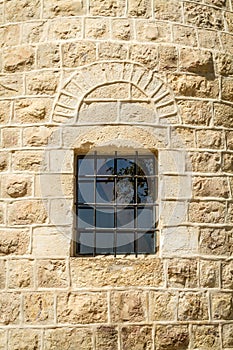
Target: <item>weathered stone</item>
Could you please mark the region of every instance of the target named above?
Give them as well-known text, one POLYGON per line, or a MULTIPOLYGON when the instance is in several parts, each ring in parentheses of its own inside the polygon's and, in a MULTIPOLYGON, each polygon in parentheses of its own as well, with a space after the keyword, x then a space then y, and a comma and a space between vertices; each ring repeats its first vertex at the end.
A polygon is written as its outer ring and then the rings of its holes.
POLYGON ((222 326, 222 330, 223 334, 222 336, 223 342, 223 347, 226 348, 232 348, 233 346, 233 324, 226 324, 222 326))
POLYGON ((44 345, 45 349, 54 350, 69 350, 73 349, 86 350, 93 350, 92 346, 91 331, 85 328, 66 328, 62 327, 64 328, 48 329, 45 330, 44 339, 44 345))
POLYGON ((20 305, 20 295, 16 293, 7 293, 5 292, 0 294, 0 324, 5 325, 13 324, 17 324, 19 323, 20 305))
POLYGON ((227 178, 223 177, 195 177, 193 181, 193 196, 196 197, 207 197, 228 198, 230 195, 229 187, 228 183, 227 178))
POLYGON ((231 12, 227 12, 226 10, 225 14, 225 18, 227 27, 227 29, 229 32, 233 32, 233 16, 231 12))
POLYGON ((204 260, 203 259, 200 263, 200 286, 206 288, 218 288, 219 286, 219 280, 220 276, 219 263, 214 261, 204 260))
POLYGON ((11 255, 9 254, 22 255, 27 254, 29 253, 29 249, 30 237, 28 230, 20 229, 1 229, 0 232, 0 255, 11 255))
POLYGON ((107 323, 107 298, 106 293, 102 292, 95 292, 89 293, 62 293, 58 295, 57 304, 57 316, 58 322, 76 324, 107 323))
POLYGON ((60 144, 60 137, 58 128, 52 128, 43 126, 35 127, 37 126, 33 127, 24 128, 23 133, 23 146, 37 147, 46 146, 55 146, 55 145, 59 146, 60 144))
POLYGON ((133 39, 133 25, 132 20, 124 19, 114 19, 112 22, 112 26, 113 34, 112 32, 113 39, 122 40, 126 41, 129 40, 133 39))
POLYGON ((186 124, 197 125, 201 125, 208 126, 212 117, 212 108, 211 103, 207 102, 197 101, 193 101, 182 100, 178 101, 178 107, 180 111, 180 115, 183 123, 186 124))
POLYGON ((3 56, 3 68, 5 72, 13 73, 13 72, 29 70, 33 69, 34 65, 35 57, 35 53, 33 48, 31 47, 22 47, 18 48, 19 47, 10 49, 4 51, 3 56))
POLYGON ((15 104, 15 108, 14 121, 22 123, 39 123, 47 121, 52 107, 52 100, 47 98, 37 98, 33 99, 23 99, 17 100, 15 104))
POLYGON ((152 328, 148 326, 129 326, 127 327, 123 327, 121 331, 122 346, 122 350, 134 349, 137 350, 150 350, 152 346, 152 328))
POLYGON ((223 153, 223 160, 222 158, 223 162, 222 169, 224 172, 231 173, 233 172, 233 153, 223 153))
POLYGON ((46 23, 43 21, 40 22, 37 21, 33 22, 28 22, 24 24, 23 25, 22 39, 22 43, 27 44, 32 43, 36 43, 47 40, 46 39, 47 33, 47 23, 46 23))
POLYGON ((74 179, 73 175, 67 174, 51 174, 53 175, 47 174, 42 174, 35 177, 35 196, 44 198, 51 197, 68 197, 73 198, 74 179))
POLYGON ((229 202, 228 205, 226 220, 227 223, 230 224, 233 222, 233 203, 231 202, 229 202))
POLYGON ((222 288, 229 289, 233 290, 233 261, 228 261, 230 262, 223 262, 221 265, 222 283, 222 288))
POLYGON ((22 130, 15 128, 6 128, 2 130, 2 147, 5 148, 18 148, 21 144, 21 138, 20 131, 22 130))
POLYGON ((59 288, 68 287, 68 274, 67 265, 65 261, 63 260, 38 260, 37 263, 37 279, 38 287, 49 288, 59 288))
POLYGON ((226 137, 227 147, 229 150, 233 150, 233 131, 228 131, 230 132, 226 132, 226 137))
POLYGON ((6 211, 5 206, 4 204, 0 202, 0 224, 5 224, 5 213, 6 211))
POLYGON ((0 96, 3 97, 19 96, 23 94, 23 79, 22 75, 19 75, 16 74, 12 75, 6 75, 8 76, 1 75, 0 92, 0 96))
POLYGON ((155 333, 155 349, 158 350, 186 350, 188 346, 189 342, 189 334, 188 327, 185 325, 159 325, 161 326, 156 326, 155 333))
POLYGON ((8 25, 10 26, 2 27, 0 29, 0 47, 5 47, 18 45, 19 44, 20 34, 20 29, 19 25, 8 25))
POLYGON ((219 36, 217 31, 210 30, 204 29, 199 29, 198 31, 198 35, 199 43, 200 47, 210 49, 221 50, 221 46, 219 36))
POLYGON ((184 11, 185 21, 187 24, 191 24, 202 28, 210 28, 219 30, 224 29, 224 23, 221 11, 220 10, 205 6, 187 2, 187 3, 184 4, 184 11))
POLYGON ((5 350, 7 347, 7 331, 1 330, 0 331, 0 350, 5 350))
POLYGON ((174 293, 166 292, 163 291, 157 292, 152 291, 150 294, 149 300, 150 306, 149 317, 151 321, 169 321, 167 320, 173 321, 176 319, 177 297, 178 296, 174 293))
POLYGON ((27 20, 38 19, 40 15, 40 0, 23 0, 19 2, 18 0, 7 0, 5 4, 5 12, 6 20, 10 22, 26 21, 27 20))
POLYGON ((47 18, 53 18, 59 16, 77 16, 85 14, 86 6, 86 2, 81 0, 45 0, 44 3, 44 17, 47 18))
POLYGON ((229 4, 227 0, 206 0, 204 1, 207 5, 208 4, 222 8, 225 8, 227 6, 228 8, 229 4))
POLYGON ((163 265, 160 259, 150 258, 149 257, 140 259, 139 257, 135 259, 131 258, 122 258, 118 259, 111 257, 100 258, 96 257, 97 258, 82 259, 71 259, 70 263, 71 265, 71 274, 72 286, 75 288, 89 287, 122 286, 152 286, 157 287, 163 285, 164 276, 163 269, 163 265))
POLYGON ((158 53, 158 48, 150 45, 141 45, 135 44, 130 47, 130 56, 131 60, 138 62, 139 62, 152 69, 158 68, 157 67, 159 62, 158 53))
MULTIPOLYGON (((227 78, 223 77, 222 80, 222 99, 231 102, 233 98, 233 79, 231 78, 227 78)), ((233 124, 232 122, 231 126, 231 128, 233 124)))
POLYGON ((3 175, 2 178, 1 194, 3 197, 18 198, 18 197, 31 196, 32 194, 32 182, 30 177, 22 175, 18 176, 19 175, 14 175, 8 176, 10 175, 3 175))
POLYGON ((34 283, 33 280, 33 268, 32 261, 28 260, 9 260, 8 265, 8 288, 12 289, 23 288, 33 288, 34 283))
MULTIPOLYGON (((26 77, 26 88, 27 94, 38 95, 54 95, 54 94, 57 90, 59 79, 59 73, 55 72, 46 71, 42 71, 39 75, 35 75, 35 73, 31 74, 30 72, 26 77)), ((44 113, 43 111, 42 114, 44 113)))
POLYGON ((6 171, 9 165, 9 154, 5 152, 0 152, 0 171, 2 172, 6 171))
POLYGON ((52 21, 49 26, 48 33, 48 39, 53 40, 60 40, 77 39, 81 39, 81 28, 82 30, 81 22, 81 18, 75 18, 69 17, 71 18, 59 18, 55 20, 52 21))
POLYGON ((202 253, 210 255, 232 255, 233 253, 233 249, 232 245, 233 241, 233 232, 231 228, 224 228, 220 229, 216 228, 202 228, 200 232, 200 249, 201 253, 202 253))
POLYGON ((5 124, 3 125, 7 124, 10 118, 11 114, 11 103, 8 101, 0 101, 0 124, 5 124))
POLYGON ((155 120, 155 112, 152 104, 151 103, 143 102, 134 102, 136 103, 128 102, 122 102, 120 106, 120 121, 127 122, 142 122, 153 123, 155 120))
POLYGON ((169 71, 175 70, 176 72, 178 65, 178 54, 177 49, 173 46, 160 46, 159 49, 159 64, 160 70, 171 70, 169 71))
POLYGON ((41 69, 42 68, 55 68, 60 67, 60 56, 59 45, 49 43, 51 44, 46 44, 40 45, 38 46, 37 55, 37 68, 41 69))
POLYGON ((24 310, 24 322, 28 324, 50 324, 54 322, 54 295, 46 292, 42 293, 38 292, 34 292, 29 293, 29 292, 24 295, 23 312, 24 310))
POLYGON ((171 29, 169 25, 163 22, 148 20, 142 21, 142 20, 136 22, 136 36, 137 40, 144 42, 146 41, 151 42, 163 42, 161 43, 167 42, 171 42, 171 29))
POLYGON ((45 223, 47 219, 47 215, 46 211, 42 202, 38 200, 22 200, 20 201, 16 201, 12 203, 10 203, 8 207, 9 213, 9 223, 12 225, 21 225, 36 224, 40 224, 45 223))
MULTIPOLYGON (((88 100, 91 99, 106 99, 125 100, 123 99, 129 100, 130 98, 130 84, 126 83, 114 83, 103 86, 101 86, 97 88, 86 96, 85 101, 89 104, 90 104, 88 100)), ((112 105, 113 109, 114 105, 112 105)))
POLYGON ((216 293, 212 293, 211 298, 211 304, 212 316, 214 320, 222 319, 225 320, 232 320, 233 314, 233 294, 231 293, 217 292, 216 293))
POLYGON ((85 38, 90 39, 109 39, 110 32, 109 27, 109 21, 105 19, 101 18, 87 18, 85 24, 85 38))
POLYGON ((90 11, 91 15, 96 16, 110 16, 115 17, 115 16, 119 17, 124 15, 125 13, 125 7, 126 5, 125 0, 90 0, 90 11))
POLYGON ((180 51, 180 57, 179 55, 180 61, 180 68, 182 71, 186 71, 194 73, 201 75, 209 75, 214 74, 214 69, 212 53, 208 51, 199 50, 195 50, 187 48, 182 48, 180 51))
POLYGON ((98 350, 102 350, 106 349, 111 350, 118 350, 118 332, 116 327, 114 326, 101 326, 97 328, 96 337, 96 347, 98 350))
POLYGON ((63 61, 63 66, 72 68, 76 67, 93 62, 96 60, 96 47, 95 43, 91 42, 84 42, 79 41, 81 42, 69 43, 65 43, 62 48, 64 60, 63 61))
POLYGON ((198 286, 197 264, 198 263, 194 260, 184 259, 174 259, 168 261, 167 273, 168 281, 168 287, 174 287, 197 288, 198 286))
POLYGON ((220 338, 218 326, 206 325, 193 325, 192 328, 192 334, 193 348, 203 350, 212 349, 216 349, 216 350, 220 349, 221 345, 220 344, 220 338))
POLYGON ((24 349, 31 350, 40 350, 41 346, 41 333, 39 330, 27 329, 11 329, 9 332, 9 341, 8 345, 9 349, 14 350, 26 350, 24 349))
POLYGON ((44 163, 43 156, 44 156, 42 152, 38 151, 19 151, 14 153, 13 160, 13 169, 15 170, 26 171, 30 171, 34 172, 36 171, 43 170, 43 161, 44 163))
POLYGON ((185 127, 175 127, 171 128, 171 141, 172 147, 179 148, 194 148, 194 142, 195 138, 194 137, 194 133, 193 129, 185 127))
POLYGON ((111 299, 111 314, 113 322, 140 322, 145 321, 146 317, 146 296, 143 292, 139 291, 133 292, 125 292, 127 291, 122 292, 112 292, 111 299))
POLYGON ((201 152, 190 152, 188 155, 188 159, 190 159, 191 160, 192 168, 191 170, 195 172, 201 172, 205 173, 208 172, 215 173, 219 171, 220 167, 221 158, 219 153, 201 152))
POLYGON ((233 55, 233 38, 232 34, 230 34, 222 32, 220 35, 220 39, 223 47, 223 50, 231 55, 233 55))
POLYGON ((208 318, 208 301, 207 296, 205 293, 199 292, 182 292, 179 297, 178 312, 178 319, 183 321, 194 320, 207 320, 208 318))
POLYGON ((114 122, 117 120, 118 112, 118 107, 117 102, 96 102, 91 103, 83 103, 79 112, 79 122, 102 122, 105 120, 105 116, 108 115, 108 122, 114 122))
POLYGON ((99 58, 104 60, 107 59, 119 59, 123 60, 127 58, 127 48, 124 44, 112 43, 107 42, 106 44, 105 42, 99 44, 99 50, 98 55, 99 53, 99 58))
POLYGON ((209 130, 203 130, 205 129, 201 130, 197 130, 196 132, 197 146, 199 148, 220 149, 224 148, 225 144, 224 136, 222 132, 222 131, 207 129, 209 130))
POLYGON ((215 103, 214 106, 214 124, 217 126, 221 126, 229 128, 231 128, 233 124, 233 107, 230 105, 225 104, 221 104, 215 103))
POLYGON ((181 22, 181 4, 178 4, 177 1, 173 0, 166 0, 168 1, 161 0, 157 0, 155 1, 154 2, 154 6, 155 18, 161 20, 168 20, 176 22, 181 22))
POLYGON ((173 27, 173 38, 174 42, 181 45, 196 46, 197 46, 197 37, 195 32, 192 27, 183 26, 178 24, 174 24, 173 27))
POLYGON ((145 18, 151 17, 151 2, 148 0, 141 0, 143 1, 137 0, 129 0, 128 7, 128 15, 134 17, 147 17, 145 18))
POLYGON ((208 223, 224 223, 225 219, 225 203, 220 202, 216 201, 198 201, 196 202, 191 202, 189 206, 189 219, 191 222, 208 223))
POLYGON ((229 53, 218 53, 216 56, 216 64, 218 73, 225 76, 233 74, 233 56, 228 54, 229 53))

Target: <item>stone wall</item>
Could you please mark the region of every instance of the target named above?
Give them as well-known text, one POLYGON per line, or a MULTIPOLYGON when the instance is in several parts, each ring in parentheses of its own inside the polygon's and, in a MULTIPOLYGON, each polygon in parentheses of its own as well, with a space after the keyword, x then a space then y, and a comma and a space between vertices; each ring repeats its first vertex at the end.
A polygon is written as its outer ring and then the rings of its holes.
POLYGON ((0 196, 0 350, 156 350, 233 349, 233 135, 233 4, 232 0, 42 0, 0 0, 0 196), (73 257, 72 242, 74 227, 74 154, 105 146, 142 148, 154 151, 158 157, 158 194, 157 255, 132 257, 127 256, 84 258, 73 257))

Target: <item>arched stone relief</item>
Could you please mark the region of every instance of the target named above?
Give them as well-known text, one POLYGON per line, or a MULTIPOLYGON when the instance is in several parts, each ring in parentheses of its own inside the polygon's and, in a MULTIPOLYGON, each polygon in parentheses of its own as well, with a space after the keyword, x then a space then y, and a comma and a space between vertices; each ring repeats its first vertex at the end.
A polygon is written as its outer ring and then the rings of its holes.
POLYGON ((121 123, 135 123, 139 122, 154 125, 178 122, 177 109, 174 97, 170 90, 156 74, 137 63, 116 61, 101 62, 94 63, 78 69, 64 84, 55 102, 53 113, 53 121, 60 123, 77 124, 81 124, 121 123), (104 107, 104 118, 98 118, 98 112, 104 107), (147 111, 145 117, 140 119, 140 114, 143 115, 143 111, 147 111), (127 118, 125 111, 127 109, 129 118, 127 118), (110 115, 106 121, 106 114, 110 115), (136 114, 135 118, 131 117, 136 114), (143 106, 142 110, 139 106, 143 106))

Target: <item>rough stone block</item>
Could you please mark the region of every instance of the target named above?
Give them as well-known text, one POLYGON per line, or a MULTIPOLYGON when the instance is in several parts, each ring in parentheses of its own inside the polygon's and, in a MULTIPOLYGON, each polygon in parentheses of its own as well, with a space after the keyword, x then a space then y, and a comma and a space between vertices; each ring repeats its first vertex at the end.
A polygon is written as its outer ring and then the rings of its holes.
POLYGON ((74 18, 70 17, 68 18, 59 18, 51 22, 48 29, 48 39, 53 40, 51 41, 58 40, 79 39, 81 39, 81 33, 82 27, 81 22, 81 18, 74 18))
POLYGON ((230 34, 222 32, 221 34, 220 32, 220 38, 223 48, 224 51, 232 55, 233 53, 233 37, 231 33, 230 34))
POLYGON ((174 293, 166 292, 162 291, 158 292, 151 291, 149 295, 149 317, 150 321, 173 321, 176 319, 177 305, 177 295, 174 293))
POLYGON ((114 19, 112 22, 112 38, 116 40, 125 40, 123 41, 131 40, 134 38, 133 25, 132 20, 124 19, 114 19))
POLYGON ((0 171, 3 172, 7 171, 7 170, 9 166, 9 153, 5 152, 0 152, 0 171))
POLYGON ((229 202, 228 205, 226 220, 227 223, 230 224, 233 222, 233 203, 231 202, 229 202))
POLYGON ((123 327, 121 331, 122 350, 135 349, 137 349, 150 350, 152 346, 152 328, 148 326, 130 326, 126 327, 123 327))
POLYGON ((60 144, 60 134, 59 136, 60 131, 57 127, 54 128, 42 126, 36 127, 30 127, 26 128, 26 126, 23 130, 23 146, 36 147, 47 146, 52 147, 61 145, 60 144))
POLYGON ((174 42, 181 45, 196 46, 197 46, 197 37, 196 33, 193 29, 192 27, 189 27, 177 24, 173 24, 172 28, 173 30, 173 38, 174 42))
POLYGON ((0 124, 5 125, 7 124, 10 118, 11 114, 11 103, 8 101, 0 101, 0 124))
POLYGON ((205 172, 212 173, 216 173, 219 171, 221 163, 221 158, 219 153, 203 152, 190 152, 188 155, 188 159, 192 161, 191 162, 192 166, 190 170, 194 172, 198 172, 207 173, 205 172))
POLYGON ((18 25, 8 25, 10 26, 1 27, 0 30, 0 47, 6 47, 15 46, 19 44, 20 36, 20 26, 18 25))
POLYGON ((184 325, 158 325, 160 326, 156 326, 155 333, 155 350, 185 350, 188 348, 189 342, 189 335, 188 326, 184 325))
POLYGON ((137 62, 141 63, 147 67, 153 70, 157 68, 159 63, 158 48, 154 46, 148 45, 143 45, 135 44, 130 47, 130 59, 137 62))
POLYGON ((57 304, 57 318, 59 323, 83 324, 102 323, 107 323, 107 298, 106 293, 102 292, 94 292, 92 293, 62 293, 58 295, 57 304))
POLYGON ((159 47, 159 69, 162 70, 176 71, 178 66, 178 53, 176 47, 172 46, 166 46, 164 45, 159 47))
POLYGON ((91 42, 80 41, 78 42, 66 43, 62 46, 63 56, 63 66, 66 67, 73 68, 93 62, 96 60, 96 47, 95 43, 91 42))
POLYGON ((222 132, 223 131, 213 130, 209 130, 211 129, 206 130, 202 129, 204 130, 198 130, 196 131, 197 147, 200 148, 218 149, 222 149, 225 147, 225 143, 224 136, 222 132))
POLYGON ((47 288, 61 288, 68 287, 68 272, 67 265, 65 260, 37 260, 37 268, 36 272, 37 276, 37 281, 38 287, 47 288))
POLYGON ((1 75, 0 93, 0 97, 12 97, 19 96, 23 95, 23 79, 22 75, 16 74, 12 75, 5 75, 7 76, 1 75))
POLYGON ((8 288, 10 289, 25 288, 33 288, 34 283, 33 280, 33 266, 32 261, 28 260, 9 260, 8 265, 8 288))
POLYGON ((73 199, 74 187, 74 180, 75 182, 73 175, 67 174, 42 174, 35 177, 35 196, 44 198, 51 197, 62 197, 60 198, 72 197, 73 199))
POLYGON ((36 22, 31 21, 33 22, 28 22, 23 24, 22 35, 22 42, 23 44, 36 43, 41 42, 46 40, 47 34, 47 23, 43 21, 34 21, 36 22))
POLYGON ((217 350, 221 348, 220 341, 220 336, 218 326, 213 325, 193 325, 192 328, 192 334, 193 348, 203 350, 211 349, 215 349, 217 350))
POLYGON ((22 130, 15 128, 6 128, 2 130, 2 148, 17 148, 21 146, 21 136, 20 131, 22 130))
POLYGON ((230 194, 230 191, 227 179, 226 177, 195 177, 193 180, 193 196, 196 197, 212 197, 225 198, 229 198, 230 194))
POLYGON ((219 263, 214 261, 205 260, 201 260, 200 263, 200 286, 206 288, 219 288, 220 271, 219 267, 219 263))
POLYGON ((146 21, 139 20, 141 21, 136 21, 136 36, 137 40, 144 42, 146 41, 151 42, 156 42, 163 43, 165 42, 170 43, 171 41, 171 30, 170 25, 163 22, 156 21, 150 20, 144 20, 146 21))
POLYGON ((56 93, 59 81, 59 73, 55 71, 49 72, 51 71, 41 71, 40 74, 30 73, 29 72, 26 76, 26 93, 30 95, 53 95, 56 93))
POLYGON ((142 322, 146 320, 146 294, 140 291, 133 292, 131 291, 127 292, 115 291, 117 292, 112 292, 111 297, 111 314, 112 322, 142 322))
POLYGON ((0 294, 0 324, 3 325, 9 325, 17 324, 19 323, 20 305, 20 295, 17 293, 7 293, 5 292, 0 294))
POLYGON ((186 48, 181 48, 179 57, 180 61, 179 64, 180 70, 195 73, 201 75, 209 75, 214 74, 214 67, 212 53, 209 51, 197 50, 186 48))
POLYGON ((227 145, 227 149, 232 150, 233 150, 233 131, 228 131, 230 132, 226 132, 226 139, 227 145))
POLYGON ((29 253, 29 249, 30 237, 28 230, 20 229, 1 229, 0 232, 0 255, 8 255, 12 254, 17 255, 22 255, 27 254, 29 253))
POLYGON ((38 19, 40 16, 40 0, 23 0, 19 2, 18 0, 7 0, 5 4, 5 16, 7 21, 12 22, 25 21, 34 19, 38 19))
POLYGON ((117 102, 94 102, 92 103, 84 103, 81 108, 79 112, 78 118, 79 122, 84 123, 96 123, 105 121, 107 115, 108 121, 109 122, 114 122, 117 120, 118 112, 118 106, 117 102))
POLYGON ((163 229, 161 236, 161 254, 164 256, 171 255, 175 256, 184 255, 191 255, 197 253, 198 249, 198 230, 192 226, 192 228, 181 226, 183 227, 177 227, 167 228, 163 229), (176 237, 176 240, 173 238, 176 237))
POLYGON ((233 314, 233 293, 215 292, 217 293, 212 293, 211 298, 211 302, 212 318, 215 320, 232 320, 233 314))
POLYGON ((147 18, 152 16, 151 9, 151 2, 148 0, 142 0, 144 1, 136 0, 129 0, 128 7, 128 15, 131 17, 143 17, 147 18))
POLYGON ((97 328, 96 335, 96 348, 99 350, 118 350, 118 331, 116 327, 114 326, 101 326, 97 328))
POLYGON ((233 32, 233 16, 232 12, 227 12, 226 10, 225 15, 225 17, 224 15, 226 22, 227 29, 229 32, 233 32))
POLYGON ((215 49, 220 51, 221 50, 221 46, 219 36, 217 31, 210 30, 204 29, 199 29, 198 32, 198 39, 200 47, 210 49, 215 49))
POLYGON ((199 125, 208 126, 212 117, 212 107, 211 103, 203 101, 195 101, 181 100, 179 101, 178 102, 178 106, 183 124, 199 125))
POLYGON ((191 202, 189 206, 189 219, 191 222, 208 223, 216 223, 220 224, 224 223, 225 219, 225 211, 226 213, 225 203, 224 203, 217 201, 197 201, 195 202, 191 202))
POLYGON ((60 52, 59 45, 50 43, 51 44, 43 44, 38 46, 37 53, 37 67, 38 69, 45 68, 59 68, 60 66, 60 52))
POLYGON ((0 350, 5 350, 7 347, 7 331, 1 330, 0 333, 0 350))
POLYGON ((40 330, 28 329, 11 329, 9 332, 9 341, 8 346, 10 350, 25 350, 23 349, 32 350, 40 350, 41 348, 41 332, 40 330))
POLYGON ((124 45, 126 44, 111 43, 107 42, 107 43, 104 42, 103 44, 102 42, 99 44, 99 48, 98 52, 99 58, 103 60, 107 60, 118 59, 123 60, 127 58, 127 55, 128 51, 126 46, 124 45))
POLYGON ((43 13, 45 18, 52 18, 60 16, 79 16, 85 14, 86 10, 86 1, 78 0, 45 0, 43 4, 44 4, 44 6, 43 13))
POLYGON ((155 119, 155 112, 153 107, 154 106, 149 103, 143 102, 134 102, 136 103, 128 102, 122 102, 120 106, 120 121, 127 122, 138 122, 153 123, 155 119))
POLYGON ((223 30, 224 28, 224 23, 222 14, 220 10, 213 8, 201 5, 199 5, 189 2, 188 2, 184 4, 184 13, 185 23, 187 24, 191 24, 198 27, 205 28, 209 28, 219 30, 223 30))
POLYGON ((101 18, 87 18, 85 22, 85 38, 88 39, 109 39, 110 33, 109 24, 109 20, 101 18))
POLYGON ((48 329, 45 330, 44 339, 44 345, 45 349, 54 350, 67 350, 71 349, 86 350, 91 350, 93 349, 92 345, 91 330, 84 328, 66 328, 62 327, 64 328, 48 329))
POLYGON ((179 297, 178 312, 178 318, 180 321, 197 320, 208 320, 208 301, 207 296, 205 293, 199 292, 182 292, 179 297))
POLYGON ((233 249, 232 245, 233 241, 233 232, 231 228, 226 228, 221 229, 217 228, 201 228, 200 233, 200 251, 202 254, 215 255, 224 255, 228 256, 233 254, 233 249))
POLYGON ((195 140, 194 133, 193 129, 185 127, 174 127, 172 128, 171 129, 171 143, 172 147, 177 148, 194 148, 195 144, 195 140))
POLYGON ((222 282, 222 288, 226 289, 230 289, 233 290, 233 261, 228 261, 230 262, 222 262, 221 266, 222 282))
POLYGON ((13 202, 8 205, 9 215, 9 221, 10 225, 24 225, 37 224, 41 224, 45 223, 47 219, 47 215, 46 210, 42 202, 38 200, 20 200, 22 201, 17 201, 13 202))
POLYGON ((90 11, 91 15, 96 16, 104 16, 119 17, 124 16, 125 12, 126 3, 125 0, 90 0, 90 11))
POLYGON ((48 121, 52 106, 52 100, 47 98, 43 98, 37 99, 39 98, 33 99, 21 99, 16 101, 15 106, 14 117, 14 121, 17 122, 24 124, 25 123, 42 123, 48 121))
POLYGON ((226 324, 222 326, 222 330, 223 334, 222 336, 223 342, 223 347, 226 348, 233 348, 233 324, 226 324))
POLYGON ((44 158, 43 160, 44 155, 43 152, 39 151, 18 151, 13 154, 13 170, 24 171, 28 171, 32 172, 43 171, 46 167, 44 158))
MULTIPOLYGON (((228 101, 232 102, 233 96, 233 87, 232 89, 233 83, 233 79, 231 78, 226 77, 228 78, 223 77, 222 80, 222 91, 221 95, 222 99, 228 101)), ((233 124, 231 122, 231 128, 233 124)))
POLYGON ((227 53, 218 53, 215 58, 216 62, 217 70, 218 73, 225 76, 233 74, 233 56, 227 53))
POLYGON ((54 323, 54 295, 46 292, 42 293, 38 292, 34 292, 29 293, 29 292, 24 295, 23 312, 24 310, 24 322, 27 324, 49 324, 54 323))
POLYGON ((222 169, 223 171, 227 173, 230 173, 230 175, 233 171, 233 153, 223 153, 222 158, 223 156, 222 162, 223 160, 222 169))
POLYGON ((25 47, 21 46, 23 47, 11 48, 3 51, 3 69, 5 72, 12 73, 20 71, 24 71, 31 70, 34 68, 35 55, 34 48, 26 46, 25 47))
POLYGON ((154 6, 155 18, 161 20, 167 20, 175 22, 181 22, 181 4, 178 4, 176 0, 166 0, 168 1, 160 0, 155 0, 154 2, 154 6))
POLYGON ((198 286, 198 278, 197 261, 188 259, 171 259, 173 260, 168 260, 167 265, 167 269, 168 287, 177 288, 183 287, 188 288, 197 288, 198 286))

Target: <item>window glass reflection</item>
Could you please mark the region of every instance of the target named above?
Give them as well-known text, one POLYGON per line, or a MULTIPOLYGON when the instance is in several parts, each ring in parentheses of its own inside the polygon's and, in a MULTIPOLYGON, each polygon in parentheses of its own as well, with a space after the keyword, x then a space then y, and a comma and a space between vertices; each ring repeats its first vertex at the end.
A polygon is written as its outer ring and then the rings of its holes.
POLYGON ((108 180, 107 178, 105 179, 99 179, 98 177, 96 184, 96 202, 99 203, 109 203, 114 202, 114 181, 108 180))
POLYGON ((114 208, 104 207, 97 207, 96 212, 96 227, 99 228, 114 228, 114 208))

